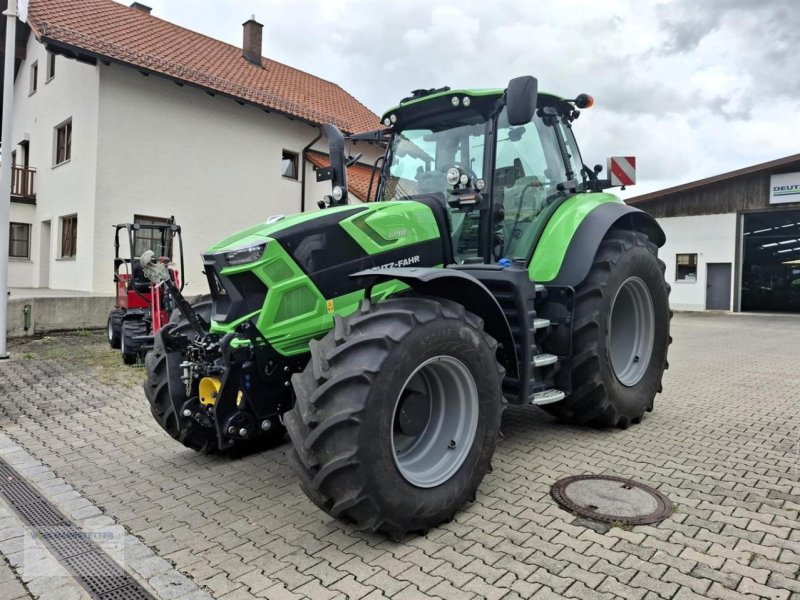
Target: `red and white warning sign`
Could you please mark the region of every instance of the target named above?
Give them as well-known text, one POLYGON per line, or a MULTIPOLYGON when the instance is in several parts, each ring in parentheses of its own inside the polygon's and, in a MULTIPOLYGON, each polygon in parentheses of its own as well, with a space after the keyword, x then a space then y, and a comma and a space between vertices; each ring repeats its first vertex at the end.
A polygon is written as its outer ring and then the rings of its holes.
POLYGON ((610 157, 608 160, 608 172, 610 176, 610 180, 611 186, 624 186, 636 184, 636 161, 635 157, 610 157))

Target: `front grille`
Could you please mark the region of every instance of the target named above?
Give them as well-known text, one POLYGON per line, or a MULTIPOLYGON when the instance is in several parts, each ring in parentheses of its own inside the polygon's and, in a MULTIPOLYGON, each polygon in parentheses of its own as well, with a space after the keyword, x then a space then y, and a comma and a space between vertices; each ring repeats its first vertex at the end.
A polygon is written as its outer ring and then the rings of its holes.
POLYGON ((212 298, 212 319, 217 322, 224 323, 229 323, 261 309, 264 304, 268 290, 266 285, 253 272, 245 272, 227 276, 219 274, 221 269, 213 254, 205 257, 205 270, 212 298))

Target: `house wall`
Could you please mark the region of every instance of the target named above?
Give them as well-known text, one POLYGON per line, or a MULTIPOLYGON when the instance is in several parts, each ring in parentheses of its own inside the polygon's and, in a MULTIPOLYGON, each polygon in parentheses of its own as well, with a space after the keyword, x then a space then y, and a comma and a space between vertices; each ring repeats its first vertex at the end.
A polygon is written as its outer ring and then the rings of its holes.
MULTIPOLYGON (((282 149, 299 153, 318 133, 317 127, 231 100, 154 76, 145 77, 135 70, 115 65, 101 65, 100 72, 97 187, 97 204, 93 252, 96 259, 90 277, 94 292, 111 292, 112 224, 132 221, 135 214, 163 217, 174 216, 183 229, 187 274, 186 295, 204 294, 207 286, 199 256, 203 250, 233 232, 260 222, 275 214, 291 214, 300 211, 301 182, 281 177, 282 149)), ((316 210, 316 203, 330 188, 328 183, 318 185, 309 163, 306 210, 316 210)), ((314 147, 325 152, 327 143, 324 137, 314 147)))
POLYGON ((9 271, 9 286, 15 287, 49 287, 57 289, 90 291, 92 266, 94 239, 94 193, 97 156, 97 120, 99 77, 96 67, 61 57, 56 57, 55 76, 47 82, 47 53, 31 34, 28 41, 26 59, 22 62, 16 79, 14 94, 13 139, 19 160, 20 156, 19 142, 28 139, 30 144, 29 164, 37 169, 36 178, 37 203, 35 208, 12 202, 12 220, 32 223, 31 261, 13 263, 9 271), (77 253, 75 259, 60 259, 60 217, 78 214, 77 253), (55 166, 55 127, 71 117, 73 124, 71 161, 55 166), (51 222, 49 276, 41 281, 42 224, 45 220, 51 222), (31 64, 38 62, 38 90, 30 95, 31 64))
POLYGON ((705 310, 706 304, 707 263, 730 263, 732 269, 731 306, 734 307, 733 296, 733 275, 735 271, 736 235, 736 213, 725 214, 657 218, 666 235, 666 243, 659 251, 659 255, 666 265, 665 279, 672 287, 670 298, 670 306, 677 310, 705 310), (693 282, 676 281, 676 254, 698 254, 697 280, 693 282))

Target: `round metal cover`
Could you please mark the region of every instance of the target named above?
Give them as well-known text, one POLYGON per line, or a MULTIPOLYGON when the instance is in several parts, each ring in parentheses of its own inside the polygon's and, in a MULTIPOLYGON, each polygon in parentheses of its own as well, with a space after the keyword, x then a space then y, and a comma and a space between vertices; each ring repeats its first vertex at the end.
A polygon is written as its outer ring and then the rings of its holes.
POLYGON ((551 494, 557 503, 567 510, 586 518, 609 523, 639 525, 659 522, 672 514, 672 504, 666 496, 657 490, 638 482, 614 476, 600 475, 580 475, 565 478, 558 481, 551 487, 551 494))

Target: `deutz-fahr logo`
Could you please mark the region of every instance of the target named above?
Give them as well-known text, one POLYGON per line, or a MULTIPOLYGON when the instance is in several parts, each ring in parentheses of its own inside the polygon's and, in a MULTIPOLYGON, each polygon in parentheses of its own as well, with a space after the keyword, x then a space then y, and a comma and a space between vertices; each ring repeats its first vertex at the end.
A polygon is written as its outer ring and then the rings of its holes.
POLYGON ((416 255, 411 257, 398 259, 399 260, 395 261, 374 267, 374 269, 386 269, 391 268, 404 267, 420 263, 420 255, 416 255))

